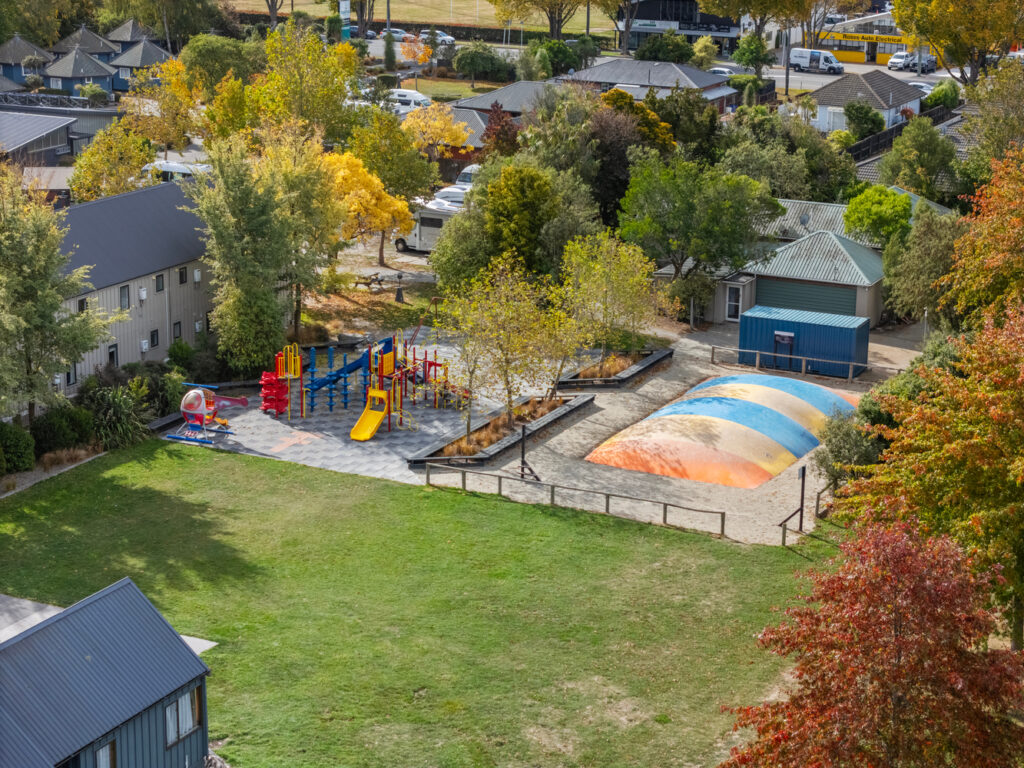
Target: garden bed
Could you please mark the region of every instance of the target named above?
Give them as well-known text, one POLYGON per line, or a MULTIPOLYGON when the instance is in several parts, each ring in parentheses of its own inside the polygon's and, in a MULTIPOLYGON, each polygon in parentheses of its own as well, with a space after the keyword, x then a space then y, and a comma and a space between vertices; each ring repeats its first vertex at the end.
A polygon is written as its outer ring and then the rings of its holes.
MULTIPOLYGON (((467 455, 457 451, 465 445, 465 429, 454 431, 442 437, 435 443, 417 453, 406 458, 409 468, 423 467, 426 463, 464 463, 477 464, 484 463, 521 441, 523 432, 519 426, 510 428, 502 422, 507 419, 504 409, 499 409, 484 416, 472 434, 477 438, 474 442, 485 443, 474 453, 467 455)), ((559 396, 560 404, 549 410, 544 407, 544 403, 536 398, 522 398, 516 402, 516 408, 531 407, 537 415, 526 426, 525 433, 527 437, 594 401, 591 393, 559 396)))
MULTIPOLYGON (((653 350, 642 350, 634 355, 638 361, 611 375, 594 376, 596 365, 589 366, 559 380, 559 389, 606 388, 618 388, 624 386, 637 376, 649 370, 654 366, 672 357, 675 352, 671 347, 653 350)), ((617 359, 623 360, 625 356, 617 359)))

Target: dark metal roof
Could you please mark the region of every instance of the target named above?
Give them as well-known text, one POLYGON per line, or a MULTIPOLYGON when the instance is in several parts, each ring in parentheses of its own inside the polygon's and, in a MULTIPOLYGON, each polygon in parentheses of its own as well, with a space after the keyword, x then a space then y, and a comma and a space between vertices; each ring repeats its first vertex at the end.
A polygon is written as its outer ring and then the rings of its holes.
POLYGON ((26 145, 39 138, 43 137, 75 122, 75 118, 0 111, 0 151, 10 153, 26 145))
POLYGON ((472 109, 465 109, 455 106, 452 110, 452 116, 455 123, 465 123, 468 135, 462 146, 470 146, 478 148, 481 146, 483 134, 486 129, 487 121, 485 114, 472 109))
POLYGON ((51 50, 56 53, 68 53, 77 47, 90 54, 109 54, 118 53, 119 49, 107 40, 90 30, 84 25, 52 46, 51 50))
POLYGON ((171 54, 146 38, 110 61, 110 67, 128 67, 133 68, 146 67, 161 63, 172 58, 171 54))
POLYGON ((208 671, 209 670, 132 581, 127 577, 0 644, 0 734, 0 765, 22 768, 50 768, 208 671))
POLYGON ((68 207, 64 224, 68 228, 62 244, 63 251, 70 252, 70 269, 91 265, 89 280, 96 290, 199 259, 206 251, 199 227, 203 226, 177 183, 165 183, 127 193, 68 207), (189 210, 180 210, 182 205, 188 205, 189 210))
POLYGON ((76 47, 69 53, 52 63, 44 70, 44 74, 49 77, 67 78, 71 79, 89 77, 103 77, 112 76, 115 70, 92 56, 83 49, 76 47))
POLYGON ((883 276, 881 256, 876 252, 834 232, 818 231, 778 248, 770 260, 746 265, 744 272, 771 277, 867 287, 880 282, 883 276))
POLYGON ((538 97, 547 87, 555 87, 550 82, 538 81, 519 81, 490 92, 462 99, 454 104, 458 107, 487 112, 495 102, 498 102, 503 110, 512 114, 521 114, 532 109, 538 97))
POLYGON ((0 45, 0 64, 16 65, 21 63, 24 58, 29 55, 39 56, 48 62, 53 60, 54 55, 15 34, 12 38, 0 45))
POLYGON ((873 70, 863 74, 855 73, 847 74, 808 94, 819 107, 843 107, 847 104, 856 101, 864 101, 873 108, 881 111, 905 106, 921 100, 924 95, 919 89, 880 70, 873 70))
POLYGON ((724 84, 728 81, 728 77, 709 73, 693 67, 669 62, 647 61, 631 59, 613 59, 559 78, 564 81, 597 83, 603 86, 622 85, 652 86, 666 88, 696 88, 703 90, 724 84))
POLYGON ((140 41, 146 38, 151 38, 155 37, 155 33, 149 28, 141 24, 134 19, 129 19, 114 29, 106 35, 106 40, 120 43, 140 41))

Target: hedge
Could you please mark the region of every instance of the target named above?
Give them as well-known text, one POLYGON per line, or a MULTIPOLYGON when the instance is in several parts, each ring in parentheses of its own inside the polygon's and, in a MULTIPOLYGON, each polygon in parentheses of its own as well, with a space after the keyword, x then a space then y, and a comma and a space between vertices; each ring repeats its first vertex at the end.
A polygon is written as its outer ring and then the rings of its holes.
POLYGON ((7 472, 31 471, 35 465, 34 441, 30 433, 15 425, 5 422, 0 422, 0 449, 6 458, 7 472))

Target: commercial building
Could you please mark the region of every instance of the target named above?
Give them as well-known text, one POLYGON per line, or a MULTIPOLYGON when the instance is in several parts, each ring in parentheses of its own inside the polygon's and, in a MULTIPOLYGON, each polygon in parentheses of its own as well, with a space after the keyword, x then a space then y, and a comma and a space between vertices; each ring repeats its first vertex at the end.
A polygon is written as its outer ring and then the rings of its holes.
MULTIPOLYGON (((735 49, 740 33, 739 23, 735 20, 702 12, 696 0, 633 0, 637 7, 630 31, 629 48, 636 49, 649 36, 670 31, 685 37, 692 43, 702 36, 710 36, 725 53, 735 49)), ((623 33, 623 15, 620 9, 616 25, 619 35, 623 33)))
MULTIPOLYGON (((848 20, 829 27, 823 34, 816 47, 831 51, 840 62, 887 64, 893 54, 900 51, 915 50, 918 43, 895 26, 891 13, 886 12, 848 20)), ((936 50, 924 43, 924 52, 934 55, 939 54, 936 50)))

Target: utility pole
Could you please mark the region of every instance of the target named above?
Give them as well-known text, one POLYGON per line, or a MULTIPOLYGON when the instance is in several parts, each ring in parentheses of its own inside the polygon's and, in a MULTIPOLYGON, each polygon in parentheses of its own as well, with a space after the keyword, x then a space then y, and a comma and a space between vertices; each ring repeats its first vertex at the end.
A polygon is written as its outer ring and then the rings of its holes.
POLYGON ((586 7, 586 35, 589 36, 590 34, 590 21, 591 5, 590 0, 588 0, 586 7))

